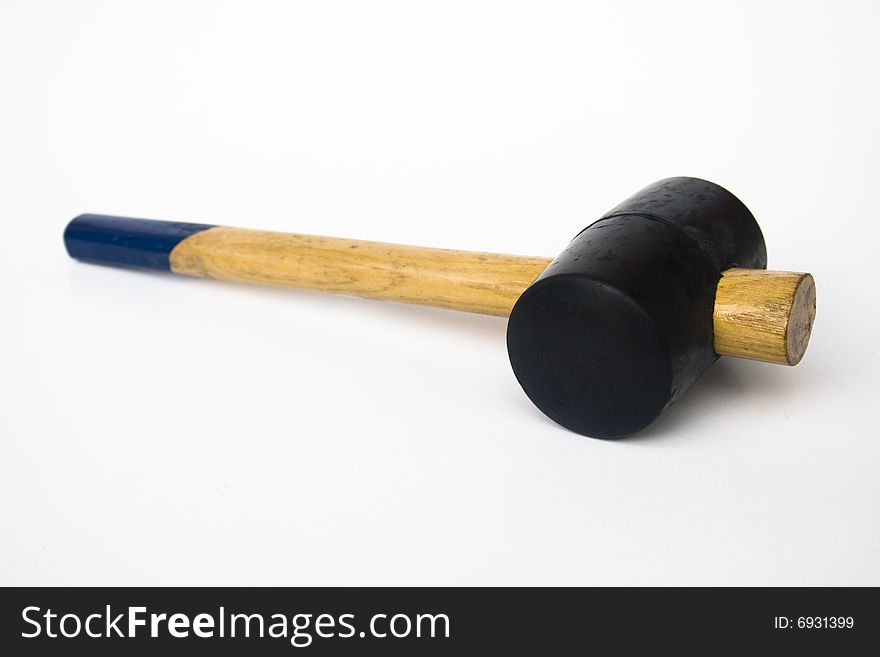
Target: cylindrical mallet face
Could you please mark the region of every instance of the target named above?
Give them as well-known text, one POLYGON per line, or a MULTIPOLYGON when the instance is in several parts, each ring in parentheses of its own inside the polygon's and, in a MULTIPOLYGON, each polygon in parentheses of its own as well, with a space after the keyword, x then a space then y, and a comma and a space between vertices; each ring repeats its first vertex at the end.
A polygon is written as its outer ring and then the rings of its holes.
POLYGON ((645 188, 581 232, 522 295, 513 309, 508 326, 508 349, 514 372, 529 398, 549 417, 573 431, 593 437, 614 438, 631 434, 647 426, 717 358, 713 345, 713 311, 716 289, 722 271, 731 267, 766 268, 766 250, 760 230, 749 210, 729 192, 711 182, 690 178, 672 178, 645 188))

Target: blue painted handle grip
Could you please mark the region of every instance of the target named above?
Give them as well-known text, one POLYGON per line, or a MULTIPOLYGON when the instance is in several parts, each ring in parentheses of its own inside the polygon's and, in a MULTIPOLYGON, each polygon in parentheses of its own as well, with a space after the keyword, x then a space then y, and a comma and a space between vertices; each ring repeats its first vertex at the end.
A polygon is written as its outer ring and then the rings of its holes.
POLYGON ((73 219, 68 225, 64 233, 65 246, 70 256, 79 260, 106 265, 143 268, 170 271, 169 255, 176 245, 189 236, 213 227, 214 225, 140 219, 90 214, 83 214, 73 219))

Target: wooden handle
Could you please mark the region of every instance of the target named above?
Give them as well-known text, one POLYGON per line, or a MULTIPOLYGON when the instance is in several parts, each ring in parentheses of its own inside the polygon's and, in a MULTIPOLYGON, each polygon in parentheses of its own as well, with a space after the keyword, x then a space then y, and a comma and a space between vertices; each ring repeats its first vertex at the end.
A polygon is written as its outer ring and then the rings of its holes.
POLYGON ((772 363, 794 366, 800 362, 808 345, 816 310, 816 292, 813 277, 807 273, 741 269, 730 269, 724 272, 717 288, 714 311, 714 343, 716 353, 772 363))
MULTIPOLYGON (((440 307, 506 317, 521 294, 544 270, 552 259, 406 246, 376 242, 219 227, 215 227, 188 237, 172 250, 170 260, 172 272, 186 275, 299 288, 440 307)), ((807 345, 815 311, 815 286, 809 274, 740 269, 726 270, 718 286, 714 316, 716 353, 793 366, 801 360, 807 345)))
MULTIPOLYGON (((185 275, 306 289, 440 307, 506 317, 524 290, 545 270, 551 259, 395 245, 384 243, 192 224, 89 215, 82 215, 69 223, 64 242, 73 258, 104 264, 162 269, 185 275)), ((815 312, 815 287, 810 274, 734 269, 726 270, 718 285, 714 315, 716 353, 794 366, 802 358, 808 342, 815 312)))
POLYGON ((180 242, 170 254, 170 269, 178 274, 252 283, 309 289, 363 297, 447 308, 491 315, 507 316, 520 295, 549 264, 550 258, 516 256, 407 246, 376 242, 221 227, 216 227, 195 234, 180 242))

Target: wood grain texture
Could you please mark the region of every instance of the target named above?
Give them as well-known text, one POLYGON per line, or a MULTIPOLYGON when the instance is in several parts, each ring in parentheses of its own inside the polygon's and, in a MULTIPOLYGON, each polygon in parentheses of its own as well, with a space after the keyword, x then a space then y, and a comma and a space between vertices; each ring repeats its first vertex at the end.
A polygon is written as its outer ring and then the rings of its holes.
POLYGON ((804 273, 741 269, 731 269, 724 272, 717 288, 714 315, 715 351, 719 354, 793 366, 800 362, 807 347, 815 315, 816 303, 815 285, 812 275, 804 273))
POLYGON ((309 289, 355 296, 434 306, 492 315, 507 316, 521 293, 546 267, 552 259, 406 246, 376 242, 222 227, 215 227, 188 237, 174 248, 170 256, 171 270, 178 274, 269 285, 309 289))
MULTIPOLYGON (((367 241, 221 227, 213 227, 185 238, 170 253, 171 270, 178 274, 242 282, 307 289, 502 316, 508 316, 519 295, 545 270, 551 258, 518 256, 417 247, 367 241)), ((715 353, 795 366, 800 361, 807 346, 815 312, 815 287, 810 274, 739 269, 725 271, 718 285, 714 315, 715 353)))

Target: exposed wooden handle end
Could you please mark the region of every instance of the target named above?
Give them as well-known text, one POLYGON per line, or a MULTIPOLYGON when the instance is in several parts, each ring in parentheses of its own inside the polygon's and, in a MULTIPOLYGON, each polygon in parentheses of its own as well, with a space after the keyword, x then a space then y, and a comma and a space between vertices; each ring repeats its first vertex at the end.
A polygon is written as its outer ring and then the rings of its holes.
POLYGON ((800 362, 807 348, 816 312, 816 294, 814 278, 808 273, 786 272, 734 268, 724 272, 717 288, 714 316, 714 341, 716 353, 778 364, 793 366, 800 362))

